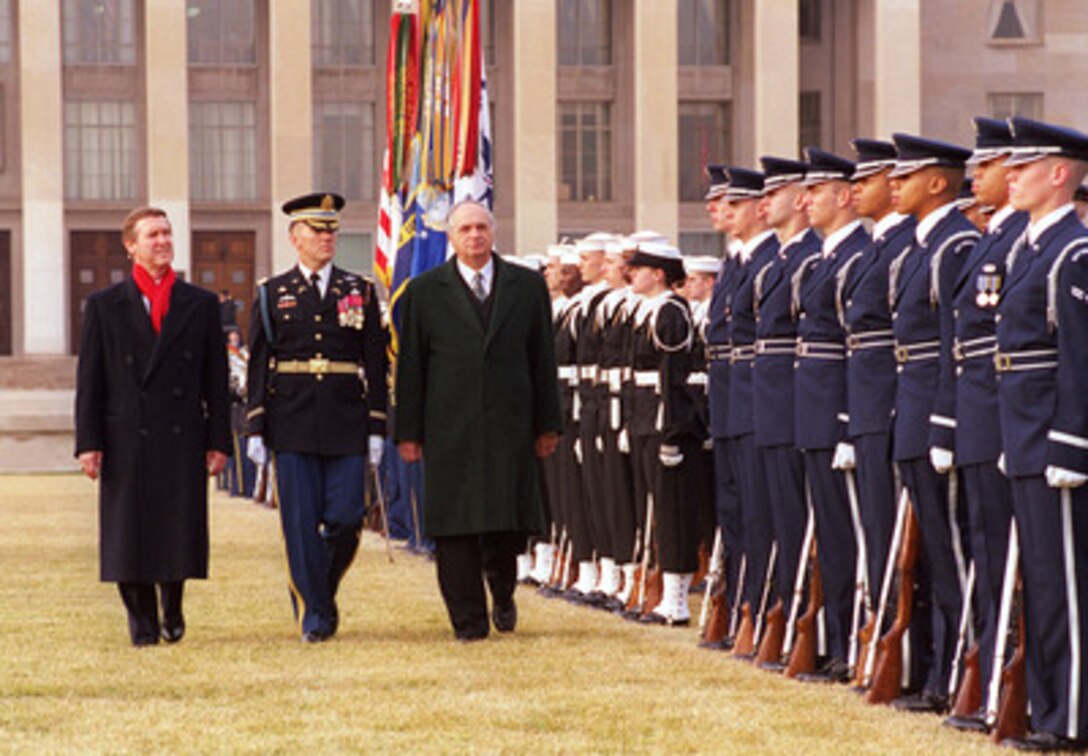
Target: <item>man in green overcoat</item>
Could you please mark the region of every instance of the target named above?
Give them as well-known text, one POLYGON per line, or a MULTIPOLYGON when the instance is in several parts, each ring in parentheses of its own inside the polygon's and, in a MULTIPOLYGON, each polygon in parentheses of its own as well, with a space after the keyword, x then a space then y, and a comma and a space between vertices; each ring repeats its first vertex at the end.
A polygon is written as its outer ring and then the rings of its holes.
POLYGON ((450 261, 412 280, 403 296, 400 351, 397 368, 395 438, 401 455, 408 463, 424 458, 424 535, 434 539, 439 584, 457 638, 466 642, 487 637, 489 627, 484 578, 492 598, 492 619, 497 630, 507 633, 515 628, 516 555, 525 548, 527 534, 540 532, 544 525, 538 460, 554 452, 561 424, 549 295, 540 274, 505 262, 492 250, 494 222, 489 210, 476 202, 461 202, 449 212, 448 234, 456 255, 450 261))

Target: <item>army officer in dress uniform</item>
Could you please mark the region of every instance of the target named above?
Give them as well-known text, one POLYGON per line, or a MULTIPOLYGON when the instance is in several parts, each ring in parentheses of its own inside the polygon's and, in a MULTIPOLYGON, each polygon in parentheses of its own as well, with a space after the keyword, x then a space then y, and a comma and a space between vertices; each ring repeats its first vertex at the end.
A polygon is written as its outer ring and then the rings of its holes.
POLYGON ((332 265, 343 197, 318 193, 292 199, 281 208, 289 216, 289 239, 298 253, 298 265, 259 284, 251 322, 248 411, 248 455, 259 465, 265 461, 267 447, 275 453, 278 492, 291 581, 290 591, 304 642, 324 641, 336 633, 339 617, 334 594, 357 549, 364 512, 365 453, 376 466, 380 459, 386 417, 387 371, 384 337, 374 283, 332 265))

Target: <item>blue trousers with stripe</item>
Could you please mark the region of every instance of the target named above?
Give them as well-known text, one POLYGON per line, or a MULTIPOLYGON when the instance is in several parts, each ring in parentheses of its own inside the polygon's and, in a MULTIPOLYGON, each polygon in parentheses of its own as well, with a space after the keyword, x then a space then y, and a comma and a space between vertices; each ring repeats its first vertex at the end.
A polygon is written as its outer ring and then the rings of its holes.
POLYGON ((366 462, 362 455, 330 456, 284 452, 276 455, 276 474, 282 526, 287 554, 295 613, 302 633, 334 634, 337 628, 339 617, 335 602, 335 594, 340 581, 355 556, 365 510, 364 489, 366 462))

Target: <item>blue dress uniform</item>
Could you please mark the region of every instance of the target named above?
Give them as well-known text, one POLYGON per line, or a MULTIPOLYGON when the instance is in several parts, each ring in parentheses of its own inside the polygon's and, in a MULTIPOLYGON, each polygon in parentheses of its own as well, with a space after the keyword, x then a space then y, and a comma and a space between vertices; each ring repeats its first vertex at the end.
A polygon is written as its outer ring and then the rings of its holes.
MULTIPOLYGON (((1036 735, 1083 741, 1088 735, 1088 692, 1084 688, 1088 642, 1084 607, 1088 607, 1088 492, 1083 485, 1068 491, 1047 485, 1048 466, 1088 474, 1088 427, 1084 378, 1088 373, 1088 235, 1070 203, 1031 223, 1021 243, 1015 245, 1006 263, 1007 272, 996 317, 998 394, 1006 473, 1012 485, 1014 516, 1020 536, 1026 646, 1026 673, 1032 729, 1036 735)), ((1057 155, 1088 162, 1088 135, 1016 117, 1011 120, 1016 148, 1008 164, 1057 155), (1030 152, 1036 146, 1049 152, 1030 152)))
MULTIPOLYGON (((728 411, 725 426, 725 436, 728 440, 732 470, 738 485, 746 562, 744 586, 742 590, 743 601, 749 604, 754 617, 759 608, 767 573, 773 534, 769 497, 762 463, 755 453, 754 434, 752 364, 755 352, 754 280, 757 274, 777 253, 780 244, 771 230, 746 241, 742 256, 746 258, 738 269, 734 285, 726 303, 728 340, 731 345, 728 411)), ((730 201, 752 201, 763 194, 763 174, 731 167, 727 172, 731 183, 726 196, 730 201)))
MULTIPOLYGON (((1001 284, 1005 277, 1005 261, 1013 245, 1027 226, 1027 215, 1007 205, 992 216, 987 229, 966 260, 954 285, 953 304, 955 323, 955 437, 954 456, 966 497, 970 546, 976 572, 974 605, 981 678, 985 687, 991 677, 1000 597, 1005 567, 1012 510, 1011 494, 1008 481, 996 466, 1002 448, 993 354, 996 350, 995 315, 1001 284)), ((968 164, 1005 159, 1011 147, 1012 135, 1006 122, 976 117, 976 149, 968 164)))
MULTIPOLYGON (((863 533, 865 538, 870 599, 876 596, 884 574, 896 515, 894 470, 892 465, 891 434, 896 394, 896 366, 888 292, 890 263, 904 253, 912 242, 916 223, 914 218, 891 212, 878 220, 873 228, 871 243, 844 262, 838 273, 838 296, 847 344, 847 435, 855 450, 855 471, 863 533)), ((853 145, 858 157, 853 178, 857 180, 889 169, 894 165, 896 153, 893 143, 855 138, 853 145)))
MULTIPOLYGON (((794 424, 794 366, 797 338, 796 313, 792 306, 791 281, 797 268, 819 251, 820 239, 810 228, 791 239, 781 239, 777 254, 757 272, 753 284, 757 340, 752 370, 754 444, 764 472, 775 540, 777 544, 776 585, 787 617, 793 600, 794 585, 807 519, 802 456, 795 445, 794 424)), ((764 190, 769 193, 803 180, 809 166, 803 162, 765 156, 760 159, 765 175, 764 190)))
MULTIPOLYGON (((384 435, 386 423, 387 371, 385 343, 375 287, 368 279, 332 266, 324 297, 296 266, 262 283, 251 318, 248 413, 248 434, 260 436, 275 454, 280 510, 290 572, 292 601, 305 640, 321 641, 335 633, 339 620, 335 592, 356 551, 364 513, 365 457, 369 435, 384 435), (267 309, 262 312, 261 299, 267 299, 267 309)), ((292 220, 323 230, 336 231, 341 197, 319 194, 294 199, 282 207, 292 220)))
MULTIPOLYGON (((889 286, 893 305, 893 323, 898 371, 893 453, 916 513, 922 537, 922 573, 929 578, 932 601, 932 658, 919 702, 931 709, 943 709, 960 616, 965 565, 959 533, 959 514, 949 491, 949 475, 937 473, 929 460, 929 448, 935 444, 949 449, 951 442, 931 437, 931 416, 951 437, 952 427, 946 427, 946 411, 935 403, 940 385, 954 382, 952 347, 953 338, 952 289, 961 266, 978 239, 978 232, 951 202, 920 219, 911 248, 892 263, 889 286)), ((971 152, 951 145, 901 134, 892 135, 900 158, 891 176, 900 176, 931 165, 962 169, 971 152)))
MULTIPOLYGON (((795 443, 802 452, 811 497, 824 598, 828 657, 844 668, 847 662, 856 567, 857 544, 843 474, 831 467, 835 447, 846 438, 847 424, 846 345, 837 302, 838 272, 845 263, 869 244, 871 238, 857 219, 830 233, 823 243, 820 255, 809 259, 794 275, 792 285, 794 306, 799 318, 795 386, 795 443)), ((855 163, 811 147, 806 152, 811 167, 805 182, 809 185, 831 181, 848 182, 854 173, 855 163)))

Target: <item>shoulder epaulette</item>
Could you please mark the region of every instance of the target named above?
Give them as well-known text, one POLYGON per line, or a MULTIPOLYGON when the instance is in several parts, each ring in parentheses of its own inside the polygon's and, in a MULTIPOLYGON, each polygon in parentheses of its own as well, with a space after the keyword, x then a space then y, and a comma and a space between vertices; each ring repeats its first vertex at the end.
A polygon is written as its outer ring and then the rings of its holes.
POLYGON ((892 261, 889 266, 889 279, 888 302, 890 309, 894 309, 896 291, 898 287, 898 282, 901 271, 907 257, 913 248, 913 243, 908 243, 904 250, 897 255, 892 261))
POLYGON ((804 259, 798 266, 791 279, 791 314, 795 320, 800 312, 800 298, 801 288, 805 276, 809 268, 821 260, 821 256, 817 253, 804 259))
POLYGON ((863 249, 855 253, 842 264, 836 275, 836 287, 835 304, 840 325, 844 328, 846 327, 845 318, 845 311, 843 297, 845 288, 851 267, 856 263, 859 258, 863 256, 865 250, 863 249))
MULTIPOLYGON (((941 262, 946 251, 956 246, 957 248, 967 241, 977 243, 981 236, 977 230, 965 230, 952 235, 935 251, 930 261, 930 300, 932 305, 936 306, 940 304, 940 295, 939 290, 941 262)), ((957 250, 952 254, 958 254, 957 250)))
POLYGON ((1047 320, 1048 326, 1051 331, 1055 330, 1058 326, 1057 297, 1057 287, 1060 268, 1066 259, 1074 252, 1088 250, 1088 237, 1080 237, 1067 244, 1055 259, 1047 275, 1047 320))

